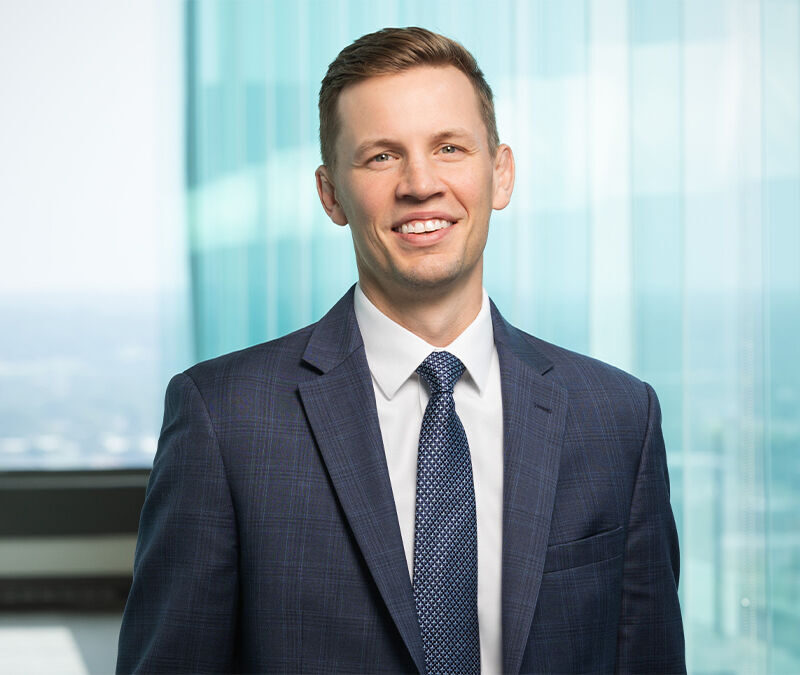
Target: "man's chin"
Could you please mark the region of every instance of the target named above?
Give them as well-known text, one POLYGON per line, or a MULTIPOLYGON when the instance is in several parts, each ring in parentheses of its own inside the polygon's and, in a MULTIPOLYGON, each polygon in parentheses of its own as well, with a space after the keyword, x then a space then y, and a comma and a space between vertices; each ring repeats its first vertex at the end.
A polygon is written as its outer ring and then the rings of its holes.
MULTIPOLYGON (((444 270, 423 274, 418 272, 402 276, 396 285, 396 296, 405 295, 407 299, 421 298, 444 297, 451 293, 458 293, 469 287, 473 278, 471 275, 464 275, 462 270, 455 272, 444 270)), ((480 276, 478 275, 476 285, 477 289, 482 287, 480 276)))
POLYGON ((459 295, 473 286, 480 291, 482 287, 481 265, 477 265, 467 271, 459 260, 448 265, 439 264, 423 265, 418 264, 404 269, 395 267, 380 276, 364 275, 361 269, 359 276, 362 289, 369 297, 378 293, 388 304, 404 304, 425 299, 446 298, 449 294, 459 295))
POLYGON ((437 269, 428 271, 422 270, 414 270, 410 273, 402 276, 402 285, 409 290, 414 290, 430 292, 433 291, 446 291, 458 285, 459 281, 463 281, 463 274, 458 271, 437 269))

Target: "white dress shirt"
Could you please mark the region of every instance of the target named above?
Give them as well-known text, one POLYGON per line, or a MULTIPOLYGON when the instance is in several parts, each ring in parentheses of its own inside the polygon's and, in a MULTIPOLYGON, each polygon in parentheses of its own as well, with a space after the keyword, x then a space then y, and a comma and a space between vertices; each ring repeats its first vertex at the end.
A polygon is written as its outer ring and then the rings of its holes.
POLYGON ((424 412, 429 398, 427 388, 415 370, 431 352, 444 349, 458 357, 467 369, 454 387, 455 406, 468 440, 473 471, 476 507, 478 550, 478 616, 480 636, 481 672, 487 674, 502 673, 501 604, 503 470, 503 433, 500 373, 488 298, 484 289, 481 308, 476 319, 446 348, 434 347, 390 319, 374 306, 357 284, 354 297, 355 314, 363 340, 375 394, 380 427, 409 573, 413 577, 416 477, 419 436, 424 412))

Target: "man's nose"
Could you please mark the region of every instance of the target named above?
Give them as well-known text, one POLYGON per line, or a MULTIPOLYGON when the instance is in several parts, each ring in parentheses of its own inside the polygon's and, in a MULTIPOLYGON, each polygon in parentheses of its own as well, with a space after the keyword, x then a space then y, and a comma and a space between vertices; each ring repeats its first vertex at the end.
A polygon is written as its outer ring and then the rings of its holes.
POLYGON ((411 198, 418 201, 422 201, 441 193, 444 188, 434 160, 429 158, 418 157, 409 159, 405 162, 396 193, 398 199, 411 198))

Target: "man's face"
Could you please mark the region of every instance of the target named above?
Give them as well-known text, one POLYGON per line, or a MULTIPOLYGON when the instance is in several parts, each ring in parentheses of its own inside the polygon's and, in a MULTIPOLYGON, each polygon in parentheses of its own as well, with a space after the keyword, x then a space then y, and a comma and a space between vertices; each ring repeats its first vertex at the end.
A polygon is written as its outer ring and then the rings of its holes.
POLYGON ((421 66, 396 74, 373 77, 343 89, 338 100, 340 131, 336 143, 336 168, 320 167, 317 172, 318 190, 325 209, 334 222, 351 227, 361 286, 370 299, 384 305, 413 300, 415 295, 445 293, 457 289, 479 292, 482 284, 482 258, 491 210, 504 208, 510 199, 514 170, 510 148, 501 145, 493 158, 488 146, 487 131, 480 115, 477 95, 467 76, 453 66, 435 67, 421 66))

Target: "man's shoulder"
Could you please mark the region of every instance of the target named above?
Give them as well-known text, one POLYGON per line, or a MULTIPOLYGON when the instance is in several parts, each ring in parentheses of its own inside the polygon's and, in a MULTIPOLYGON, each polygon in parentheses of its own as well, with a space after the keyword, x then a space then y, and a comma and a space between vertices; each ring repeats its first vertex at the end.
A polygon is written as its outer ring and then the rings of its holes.
MULTIPOLYGON (((629 430, 637 440, 646 432, 650 419, 660 419, 660 408, 657 397, 652 387, 631 373, 601 360, 554 344, 520 331, 520 337, 544 359, 551 364, 542 377, 561 389, 567 403, 570 418, 583 434, 595 429, 598 437, 608 433, 608 429, 629 430)), ((636 449, 641 446, 634 442, 636 449)))
POLYGON ((609 379, 626 381, 637 386, 641 385, 642 381, 634 375, 619 367, 595 357, 554 344, 526 333, 526 338, 554 364, 554 369, 562 371, 561 376, 571 375, 570 376, 580 375, 588 378, 605 380, 609 379))
POLYGON ((175 378, 187 386, 191 381, 204 396, 232 398, 246 396, 278 397, 295 396, 298 385, 333 368, 355 351, 363 344, 357 326, 353 309, 353 287, 351 287, 329 311, 316 322, 278 338, 198 363, 175 378))
POLYGON ((548 363, 544 377, 565 389, 570 399, 573 403, 580 399, 601 397, 612 400, 635 401, 636 407, 645 406, 649 407, 649 400, 653 393, 651 388, 639 378, 621 368, 591 356, 552 343, 516 328, 510 327, 516 333, 517 339, 522 341, 533 351, 537 353, 542 361, 548 363))
POLYGON ((272 340, 225 354, 200 362, 187 369, 184 374, 193 380, 198 389, 229 389, 237 384, 255 380, 265 382, 272 380, 298 380, 306 378, 312 370, 303 362, 303 355, 316 324, 311 324, 296 331, 272 340))

